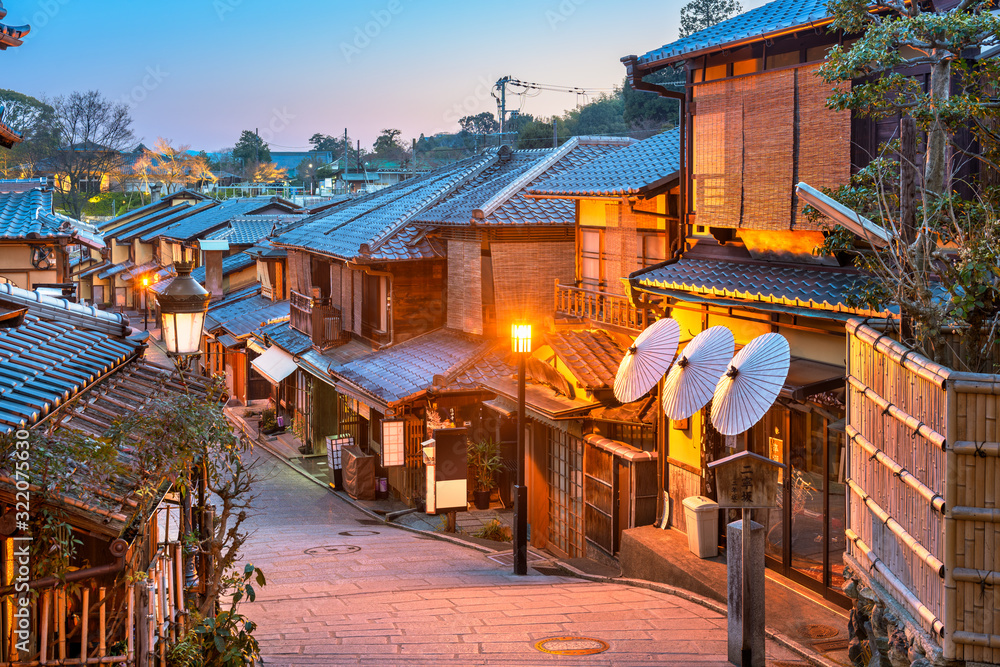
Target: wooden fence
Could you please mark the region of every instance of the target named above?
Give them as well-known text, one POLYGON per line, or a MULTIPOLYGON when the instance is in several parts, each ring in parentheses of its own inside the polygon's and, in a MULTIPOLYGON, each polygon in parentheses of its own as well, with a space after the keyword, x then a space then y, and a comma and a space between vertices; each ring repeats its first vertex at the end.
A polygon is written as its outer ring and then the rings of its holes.
MULTIPOLYGON (((131 667, 149 667, 166 664, 166 647, 183 637, 186 619, 182 546, 177 542, 158 542, 147 530, 125 554, 125 568, 118 576, 127 578, 130 583, 110 589, 104 586, 94 587, 88 579, 79 580, 75 585, 41 589, 30 607, 33 628, 27 652, 12 650, 0 667, 43 667, 61 665, 119 665, 131 667)), ((8 602, 8 614, 16 602, 8 602)))
POLYGON ((997 416, 1000 411, 1000 375, 960 373, 931 362, 856 319, 848 323, 848 434, 849 442, 848 563, 865 570, 940 643, 945 658, 1000 664, 1000 579, 997 551, 1000 546, 1000 435, 997 431, 997 416))

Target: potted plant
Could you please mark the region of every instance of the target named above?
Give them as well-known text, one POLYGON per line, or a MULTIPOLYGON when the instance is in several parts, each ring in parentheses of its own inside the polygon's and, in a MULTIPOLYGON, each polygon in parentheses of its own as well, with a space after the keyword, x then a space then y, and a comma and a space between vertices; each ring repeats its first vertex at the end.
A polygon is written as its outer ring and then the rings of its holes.
POLYGON ((501 469, 500 444, 491 438, 486 438, 469 444, 468 451, 468 463, 474 477, 475 485, 473 496, 476 509, 484 510, 489 508, 492 490, 497 487, 496 474, 501 469))

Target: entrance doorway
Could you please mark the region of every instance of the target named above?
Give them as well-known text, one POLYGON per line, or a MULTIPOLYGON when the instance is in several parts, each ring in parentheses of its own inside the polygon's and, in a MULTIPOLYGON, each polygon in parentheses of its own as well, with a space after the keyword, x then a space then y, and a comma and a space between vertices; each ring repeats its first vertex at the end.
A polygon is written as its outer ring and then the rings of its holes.
POLYGON ((785 464, 787 468, 780 474, 779 507, 769 510, 755 510, 754 519, 766 527, 766 564, 781 574, 822 594, 827 599, 846 606, 849 600, 842 594, 846 512, 845 447, 843 390, 806 397, 803 401, 781 400, 747 434, 747 446, 751 451, 785 464))

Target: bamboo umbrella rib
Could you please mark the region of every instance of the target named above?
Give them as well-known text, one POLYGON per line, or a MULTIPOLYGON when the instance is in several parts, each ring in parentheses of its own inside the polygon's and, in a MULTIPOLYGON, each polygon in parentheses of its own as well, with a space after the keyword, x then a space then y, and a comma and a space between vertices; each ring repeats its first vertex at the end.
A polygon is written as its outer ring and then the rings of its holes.
POLYGON ((944 624, 900 581, 870 547, 862 541, 860 537, 852 529, 845 529, 845 535, 858 549, 861 554, 869 561, 870 567, 877 571, 894 591, 903 598, 903 601, 907 604, 941 637, 944 633, 944 624))
POLYGON ((889 414, 908 427, 916 434, 921 436, 942 449, 946 449, 946 437, 935 430, 930 426, 886 400, 865 384, 851 375, 848 379, 850 385, 882 409, 883 414, 889 414))
POLYGON ((890 470, 892 474, 909 486, 930 503, 936 511, 945 514, 946 506, 945 500, 940 495, 887 455, 862 435, 852 425, 846 425, 846 433, 850 439, 861 446, 867 453, 890 470))
POLYGON ((866 493, 854 481, 848 478, 847 483, 851 489, 868 508, 877 516, 890 531, 898 537, 900 541, 908 547, 943 579, 945 571, 944 563, 936 557, 904 528, 900 523, 886 512, 866 493))

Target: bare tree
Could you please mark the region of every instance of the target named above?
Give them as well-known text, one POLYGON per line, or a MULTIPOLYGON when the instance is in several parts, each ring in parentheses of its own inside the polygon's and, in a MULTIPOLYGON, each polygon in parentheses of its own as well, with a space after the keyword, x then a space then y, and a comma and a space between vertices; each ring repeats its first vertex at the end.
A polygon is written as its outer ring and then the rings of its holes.
POLYGON ((135 141, 129 109, 124 103, 107 100, 97 91, 86 91, 58 97, 54 101, 57 148, 52 154, 51 161, 64 207, 75 217, 79 217, 88 192, 81 190, 81 183, 95 180, 99 182, 117 166, 121 152, 130 148, 135 141))

